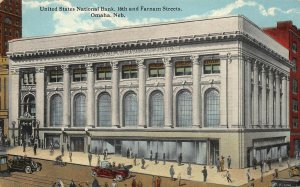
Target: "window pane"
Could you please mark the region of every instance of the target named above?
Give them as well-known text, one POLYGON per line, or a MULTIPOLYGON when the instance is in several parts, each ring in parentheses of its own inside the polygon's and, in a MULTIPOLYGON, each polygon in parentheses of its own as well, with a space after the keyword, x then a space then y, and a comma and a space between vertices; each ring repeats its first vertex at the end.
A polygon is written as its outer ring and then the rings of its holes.
POLYGON ((137 106, 137 98, 135 94, 134 93, 130 93, 126 95, 124 99, 124 123, 125 127, 136 127, 137 125, 137 117, 138 113, 137 106))
POLYGON ((149 73, 149 76, 152 77, 157 77, 157 69, 151 69, 149 73))
POLYGON ((192 96, 190 92, 188 91, 184 91, 180 93, 179 93, 177 97, 177 126, 180 127, 192 127, 192 96))
POLYGON ((192 68, 190 67, 186 67, 185 70, 185 75, 191 75, 192 73, 192 68))
POLYGON ((212 72, 212 66, 210 65, 204 65, 204 74, 211 74, 212 72))
POLYGON ((132 70, 131 73, 130 78, 137 78, 137 70, 132 70))
POLYGON ((106 80, 111 80, 111 72, 107 72, 106 75, 106 80))
POLYGON ((215 127, 219 126, 220 118, 219 93, 215 90, 214 89, 207 91, 207 93, 205 95, 205 123, 206 127, 215 127))
POLYGON ((100 96, 98 100, 98 125, 102 127, 110 127, 111 125, 111 98, 109 94, 105 93, 100 96))
POLYGON ((62 124, 62 114, 63 112, 62 99, 59 95, 55 95, 53 96, 52 96, 50 108, 50 118, 51 124, 49 125, 54 126, 61 126, 62 124))
POLYGON ((184 68, 182 67, 178 68, 176 68, 176 73, 175 74, 176 76, 180 76, 184 75, 184 68))
POLYGON ((164 77, 165 75, 165 69, 159 69, 158 72, 159 76, 158 74, 159 77, 164 77))
POLYGON ((164 125, 164 101, 163 96, 161 92, 155 92, 155 93, 151 95, 150 104, 150 126, 153 127, 163 127, 164 125))
POLYGON ((221 65, 217 64, 212 66, 213 70, 213 73, 220 73, 220 66, 221 65))
POLYGON ((75 97, 74 108, 74 126, 78 127, 81 126, 85 126, 86 122, 85 114, 86 112, 86 98, 83 94, 79 94, 75 97))

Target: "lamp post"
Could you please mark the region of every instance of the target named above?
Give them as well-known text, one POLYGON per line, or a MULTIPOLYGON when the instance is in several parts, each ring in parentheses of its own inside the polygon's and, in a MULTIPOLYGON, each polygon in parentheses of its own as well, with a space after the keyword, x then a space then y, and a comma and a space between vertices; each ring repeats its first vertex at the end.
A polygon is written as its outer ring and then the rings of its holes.
POLYGON ((12 121, 12 136, 14 145, 13 143, 14 147, 16 143, 15 138, 15 128, 16 122, 14 121, 12 121))
POLYGON ((36 125, 36 135, 35 133, 36 137, 35 135, 35 140, 37 140, 38 147, 40 147, 40 143, 39 134, 39 129, 40 121, 38 120, 35 121, 36 125))

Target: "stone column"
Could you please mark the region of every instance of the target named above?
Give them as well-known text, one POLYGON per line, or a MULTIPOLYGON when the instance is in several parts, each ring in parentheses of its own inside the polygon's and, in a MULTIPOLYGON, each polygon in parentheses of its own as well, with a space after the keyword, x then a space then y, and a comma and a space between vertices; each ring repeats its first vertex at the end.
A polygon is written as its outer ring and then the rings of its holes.
POLYGON ((275 120, 276 118, 275 124, 277 127, 280 126, 280 100, 281 93, 280 92, 280 76, 278 71, 276 71, 276 77, 275 75, 276 81, 276 96, 275 100, 276 108, 275 113, 276 111, 275 115, 276 117, 275 120))
POLYGON ((272 126, 274 125, 274 80, 273 73, 272 69, 269 69, 269 116, 268 114, 269 118, 268 117, 269 121, 269 125, 272 126))
POLYGON ((284 127, 288 126, 287 125, 287 79, 285 75, 284 75, 282 79, 282 98, 281 113, 282 111, 281 118, 282 120, 281 125, 284 127))
POLYGON ((70 78, 69 69, 69 65, 62 65, 63 73, 63 126, 67 126, 71 125, 70 118, 70 99, 71 101, 70 94, 70 78))
POLYGON ((87 73, 87 102, 86 113, 87 123, 86 125, 91 127, 92 126, 96 126, 95 121, 95 106, 94 89, 94 73, 93 64, 89 63, 85 64, 85 65, 87 73))
POLYGON ((290 128, 289 124, 290 124, 289 118, 290 116, 290 104, 289 100, 290 90, 290 77, 288 76, 286 77, 287 81, 287 87, 286 92, 287 90, 286 95, 287 103, 285 107, 286 107, 286 116, 287 114, 286 118, 286 122, 287 126, 286 128, 290 128))
POLYGON ((257 67, 258 65, 256 61, 253 65, 253 70, 254 74, 253 81, 253 125, 259 125, 258 118, 258 96, 259 98, 258 90, 258 67, 257 67))
POLYGON ((261 121, 263 126, 265 126, 267 121, 267 105, 266 107, 267 102, 266 93, 267 95, 266 82, 266 75, 265 68, 263 65, 261 72, 262 91, 261 98, 262 96, 261 101, 261 116, 262 114, 261 121))
POLYGON ((139 83, 138 96, 138 117, 138 126, 141 127, 146 127, 146 67, 143 59, 137 61, 138 67, 138 79, 139 83))
POLYGON ((164 104, 165 122, 165 127, 173 127, 173 119, 172 121, 173 115, 173 87, 172 83, 173 77, 173 69, 171 59, 172 58, 168 57, 163 59, 163 62, 165 66, 165 85, 164 104))
POLYGON ((46 126, 45 123, 45 118, 44 120, 45 114, 44 116, 45 110, 45 75, 44 73, 45 67, 37 67, 36 70, 36 102, 36 119, 40 121, 40 127, 42 127, 46 126))
POLYGON ((119 72, 118 61, 113 61, 111 62, 112 70, 112 100, 111 98, 112 104, 112 126, 119 127, 120 127, 120 118, 119 113, 120 115, 119 106, 119 72))
POLYGON ((192 55, 191 59, 193 63, 193 67, 192 71, 193 77, 193 93, 192 97, 193 113, 193 127, 200 127, 201 121, 201 111, 200 113, 201 106, 200 101, 201 103, 201 88, 200 84, 201 80, 201 73, 199 60, 199 56, 197 55, 193 56, 192 55))
POLYGON ((251 59, 247 58, 245 60, 244 58, 245 66, 245 106, 245 124, 246 128, 251 128, 251 111, 252 107, 251 96, 252 89, 251 74, 252 69, 251 68, 251 59))
MULTIPOLYGON (((19 116, 20 116, 19 112, 20 102, 20 74, 19 69, 10 67, 9 80, 9 104, 9 126, 12 127, 12 123, 15 122, 15 129, 10 131, 9 132, 9 137, 11 138, 11 142, 13 142, 14 138, 14 137, 18 136, 18 132, 17 130, 19 125, 18 120, 19 116)), ((18 144, 18 142, 15 143, 18 144)))

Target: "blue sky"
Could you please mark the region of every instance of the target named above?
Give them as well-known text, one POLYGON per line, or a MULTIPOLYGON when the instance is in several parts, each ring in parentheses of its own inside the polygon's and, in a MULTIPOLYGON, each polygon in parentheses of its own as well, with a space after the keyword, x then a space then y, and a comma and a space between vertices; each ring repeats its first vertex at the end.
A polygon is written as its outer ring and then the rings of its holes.
POLYGON ((271 27, 276 26, 276 22, 290 20, 299 28, 300 26, 300 0, 23 0, 23 37, 58 34, 82 31, 98 30, 103 29, 154 23, 180 20, 197 19, 242 14, 246 16, 260 27, 271 27), (159 8, 164 6, 172 8, 178 7, 182 11, 166 11, 156 12, 142 11, 122 12, 127 17, 119 18, 115 17, 107 18, 90 17, 92 13, 102 13, 111 14, 117 12, 111 12, 69 11, 65 12, 61 11, 40 11, 40 7, 67 7, 71 8, 76 6, 85 7, 113 7, 115 8, 123 6, 128 7, 140 7, 159 8))

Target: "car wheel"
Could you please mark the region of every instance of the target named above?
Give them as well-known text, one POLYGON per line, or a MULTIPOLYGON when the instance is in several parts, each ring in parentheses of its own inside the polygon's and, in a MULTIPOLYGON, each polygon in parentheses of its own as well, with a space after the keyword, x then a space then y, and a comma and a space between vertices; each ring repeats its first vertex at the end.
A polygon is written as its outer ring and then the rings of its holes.
POLYGON ((122 181, 123 179, 122 175, 116 175, 115 179, 118 181, 122 181))
POLYGON ((91 175, 94 177, 98 176, 96 175, 98 174, 94 171, 92 171, 91 175))
POLYGON ((25 169, 25 173, 29 174, 32 173, 32 170, 30 166, 26 166, 25 169))

